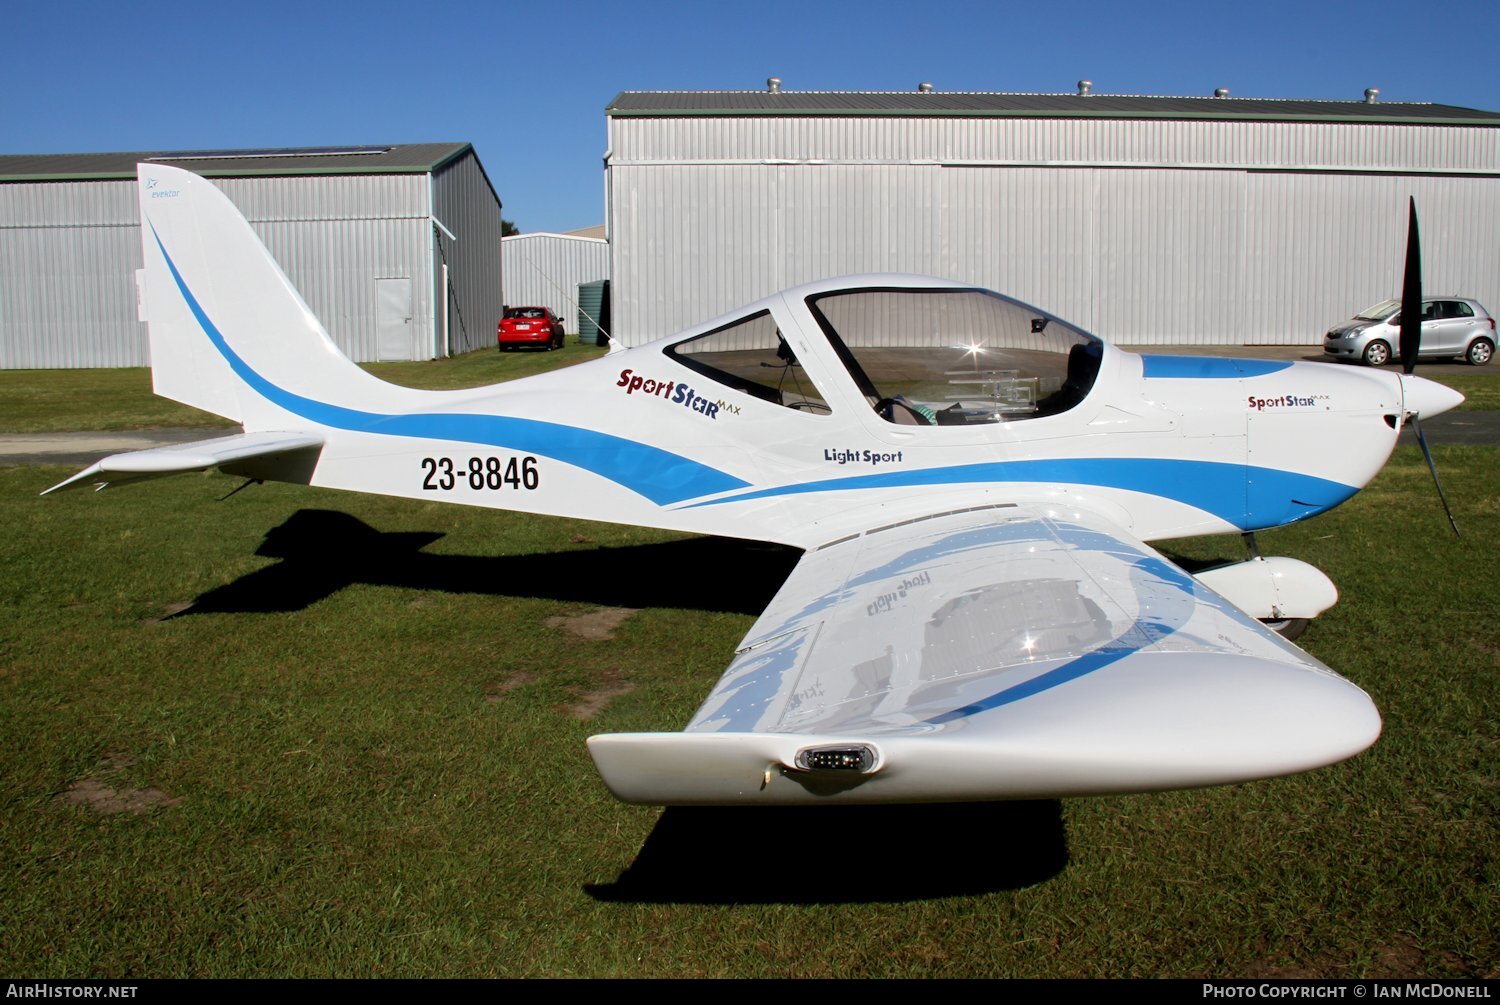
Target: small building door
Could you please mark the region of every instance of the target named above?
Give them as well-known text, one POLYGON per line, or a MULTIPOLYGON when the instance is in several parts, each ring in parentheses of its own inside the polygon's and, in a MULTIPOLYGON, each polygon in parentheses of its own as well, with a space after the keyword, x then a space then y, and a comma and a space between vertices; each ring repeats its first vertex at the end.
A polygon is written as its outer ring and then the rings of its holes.
POLYGON ((377 356, 380 361, 405 360, 413 359, 411 328, 413 318, 412 301, 412 285, 409 277, 376 279, 377 307, 377 356))

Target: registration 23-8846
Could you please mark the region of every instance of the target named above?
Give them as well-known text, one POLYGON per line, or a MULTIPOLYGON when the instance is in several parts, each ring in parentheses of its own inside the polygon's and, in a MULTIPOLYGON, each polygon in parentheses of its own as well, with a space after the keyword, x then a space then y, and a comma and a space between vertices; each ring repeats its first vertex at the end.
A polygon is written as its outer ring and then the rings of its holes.
POLYGON ((493 490, 534 490, 539 487, 540 479, 537 459, 531 456, 503 458, 496 456, 453 459, 448 457, 423 457, 421 463, 424 474, 422 489, 430 491, 447 491, 464 484, 473 491, 493 490))

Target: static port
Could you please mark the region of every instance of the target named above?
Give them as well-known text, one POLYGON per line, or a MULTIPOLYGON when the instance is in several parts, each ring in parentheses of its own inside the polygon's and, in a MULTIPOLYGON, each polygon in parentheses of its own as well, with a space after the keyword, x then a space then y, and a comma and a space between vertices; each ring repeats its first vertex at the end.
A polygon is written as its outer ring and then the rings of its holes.
POLYGON ((798 752, 795 762, 798 768, 805 771, 868 772, 873 768, 876 760, 874 751, 870 747, 862 745, 806 748, 798 752))

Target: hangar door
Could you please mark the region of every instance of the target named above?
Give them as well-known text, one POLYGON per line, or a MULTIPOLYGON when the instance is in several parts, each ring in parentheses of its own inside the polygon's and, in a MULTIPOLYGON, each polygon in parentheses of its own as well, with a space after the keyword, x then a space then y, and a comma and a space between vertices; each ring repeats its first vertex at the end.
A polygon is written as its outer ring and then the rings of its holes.
POLYGON ((414 358, 411 342, 412 302, 412 285, 409 277, 376 279, 377 309, 377 351, 379 361, 409 360, 414 358))

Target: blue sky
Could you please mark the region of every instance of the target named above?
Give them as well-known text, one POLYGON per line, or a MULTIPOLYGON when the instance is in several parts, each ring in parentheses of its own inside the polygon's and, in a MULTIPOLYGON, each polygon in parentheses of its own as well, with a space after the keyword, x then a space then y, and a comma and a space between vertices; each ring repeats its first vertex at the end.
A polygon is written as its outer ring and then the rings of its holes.
POLYGON ((907 90, 929 80, 940 90, 1073 92, 1078 78, 1093 79, 1096 93, 1202 95, 1227 86, 1235 97, 1359 98, 1366 86, 1380 87, 1383 100, 1434 102, 1500 111, 1500 2, 1228 0, 1134 4, 1085 0, 1030 4, 960 0, 719 4, 659 0, 462 3, 445 0, 216 4, 155 0, 141 3, 8 0, 0 75, 0 153, 42 153, 456 141, 473 142, 512 219, 525 231, 575 229, 603 222, 604 107, 622 89, 758 89, 774 74, 790 89, 907 90))

